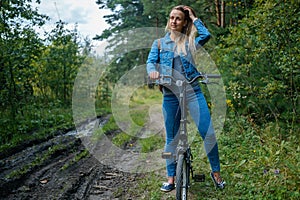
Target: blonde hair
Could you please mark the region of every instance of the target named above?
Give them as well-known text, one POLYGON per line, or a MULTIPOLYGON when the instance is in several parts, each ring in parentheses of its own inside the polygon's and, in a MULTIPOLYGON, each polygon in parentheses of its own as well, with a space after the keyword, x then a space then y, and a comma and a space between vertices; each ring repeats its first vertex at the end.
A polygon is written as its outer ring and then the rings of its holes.
MULTIPOLYGON (((178 5, 180 6, 176 6, 171 9, 171 13, 174 10, 178 10, 184 13, 185 19, 187 22, 187 24, 182 30, 179 37, 177 39, 176 37, 175 45, 176 43, 175 47, 178 53, 183 52, 186 56, 187 52, 185 47, 185 45, 188 40, 188 47, 191 52, 193 52, 196 50, 195 43, 195 38, 197 31, 197 30, 192 20, 189 16, 189 13, 183 8, 186 6, 182 5, 178 5)), ((165 30, 169 32, 170 32, 170 20, 168 20, 165 30)), ((196 15, 193 9, 191 8, 190 8, 194 15, 196 18, 196 15)))

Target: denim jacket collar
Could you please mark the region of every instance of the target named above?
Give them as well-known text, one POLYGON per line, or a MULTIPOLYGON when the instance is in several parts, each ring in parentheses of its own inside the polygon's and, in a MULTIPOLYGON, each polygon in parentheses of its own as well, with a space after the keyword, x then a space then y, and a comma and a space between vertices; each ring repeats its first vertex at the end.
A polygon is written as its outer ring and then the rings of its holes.
POLYGON ((164 40, 166 44, 171 43, 173 42, 170 37, 170 34, 172 33, 169 32, 165 35, 164 40))

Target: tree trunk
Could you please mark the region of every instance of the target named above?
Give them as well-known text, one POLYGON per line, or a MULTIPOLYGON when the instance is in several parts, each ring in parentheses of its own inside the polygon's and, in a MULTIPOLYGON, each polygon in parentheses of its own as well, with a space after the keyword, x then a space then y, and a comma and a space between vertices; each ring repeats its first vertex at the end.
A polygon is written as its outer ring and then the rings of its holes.
POLYGON ((220 26, 221 25, 220 14, 220 5, 219 0, 215 0, 215 4, 216 14, 217 22, 217 26, 220 26))
POLYGON ((225 17, 225 8, 226 4, 225 6, 225 1, 222 1, 221 4, 221 21, 220 19, 221 23, 221 27, 225 28, 224 27, 226 26, 225 17))

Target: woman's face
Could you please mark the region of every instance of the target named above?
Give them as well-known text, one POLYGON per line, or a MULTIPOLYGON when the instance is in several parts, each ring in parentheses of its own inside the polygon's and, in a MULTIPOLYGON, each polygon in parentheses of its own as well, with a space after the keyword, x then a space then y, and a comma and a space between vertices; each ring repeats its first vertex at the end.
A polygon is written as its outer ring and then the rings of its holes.
POLYGON ((171 31, 182 32, 183 27, 186 25, 185 15, 182 11, 174 9, 174 10, 171 11, 169 18, 169 27, 171 31))

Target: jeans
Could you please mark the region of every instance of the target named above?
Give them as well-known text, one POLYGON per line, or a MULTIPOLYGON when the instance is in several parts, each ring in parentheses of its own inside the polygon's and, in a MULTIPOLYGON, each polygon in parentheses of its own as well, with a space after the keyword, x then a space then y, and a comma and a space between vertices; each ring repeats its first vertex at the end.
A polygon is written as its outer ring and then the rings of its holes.
MULTIPOLYGON (((195 87, 193 92, 188 92, 186 97, 187 103, 187 107, 191 116, 193 120, 197 126, 199 132, 204 142, 205 151, 210 163, 211 168, 213 172, 220 172, 220 164, 218 150, 218 146, 216 138, 214 129, 211 121, 210 112, 208 108, 207 103, 203 94, 199 86, 195 87)), ((166 137, 165 152, 170 152, 175 153, 176 147, 177 145, 175 140, 173 140, 179 131, 181 114, 181 110, 179 107, 179 101, 178 97, 174 94, 169 94, 169 93, 163 96, 163 113, 166 132, 166 137)), ((166 159, 167 171, 167 175, 170 177, 176 176, 176 164, 174 159, 166 159)))

